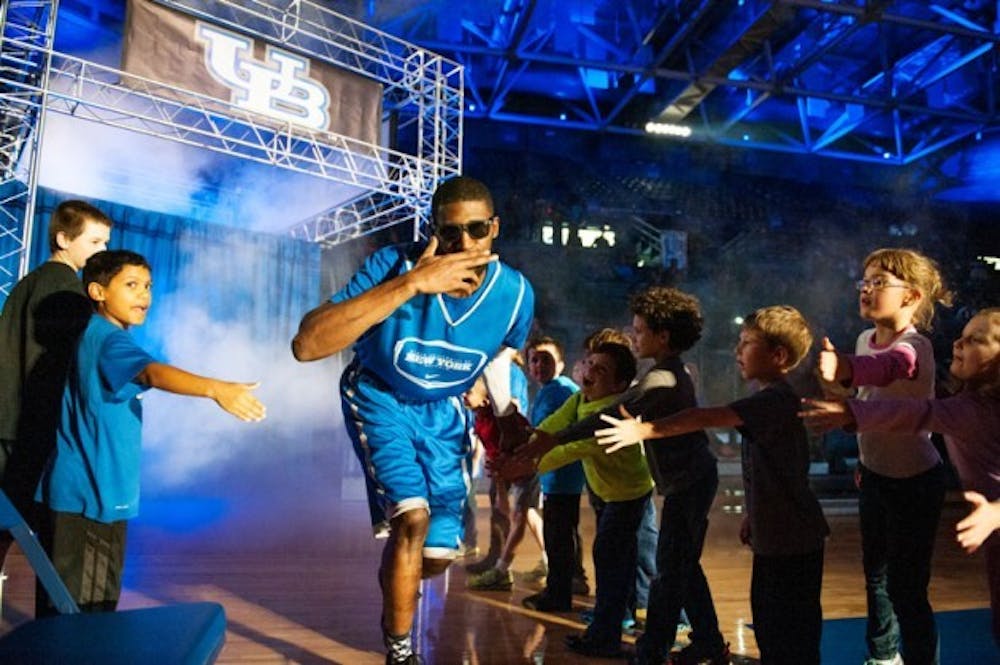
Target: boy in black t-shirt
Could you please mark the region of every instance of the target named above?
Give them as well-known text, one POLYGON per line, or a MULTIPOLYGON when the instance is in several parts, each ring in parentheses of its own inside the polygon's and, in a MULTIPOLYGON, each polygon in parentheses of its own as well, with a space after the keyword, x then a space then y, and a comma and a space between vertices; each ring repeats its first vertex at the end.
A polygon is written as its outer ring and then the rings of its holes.
POLYGON ((807 353, 813 340, 807 323, 797 310, 783 305, 759 309, 744 320, 735 353, 742 377, 758 383, 759 392, 725 406, 688 409, 669 417, 647 422, 629 418, 621 420, 608 416, 602 417, 614 427, 596 432, 600 443, 609 445, 608 453, 643 440, 672 436, 709 427, 736 427, 743 436, 742 456, 746 511, 739 538, 754 551, 751 600, 755 634, 763 665, 819 663, 822 614, 820 603, 824 541, 830 531, 808 482, 809 454, 806 432, 798 415, 800 401, 785 378, 807 353))
MULTIPOLYGON (((0 477, 4 491, 32 527, 37 530, 33 497, 42 469, 54 446, 61 396, 73 350, 92 313, 92 307, 84 292, 78 273, 92 254, 107 248, 112 222, 103 212, 83 201, 68 200, 58 204, 48 223, 50 258, 19 281, 5 301, 0 321, 0 477)), ((0 543, 0 561, 7 549, 0 543)))
MULTIPOLYGON (((54 447, 62 394, 72 353, 92 313, 92 307, 84 292, 78 273, 91 255, 106 248, 113 222, 102 212, 84 201, 68 200, 59 204, 51 215, 47 229, 51 258, 27 274, 17 283, 4 303, 0 323, 0 486, 34 531, 40 532, 43 527, 34 494, 44 466, 54 447)), ((5 531, 0 537, 0 567, 12 541, 5 531)), ((36 594, 41 608, 46 594, 39 584, 36 594)))

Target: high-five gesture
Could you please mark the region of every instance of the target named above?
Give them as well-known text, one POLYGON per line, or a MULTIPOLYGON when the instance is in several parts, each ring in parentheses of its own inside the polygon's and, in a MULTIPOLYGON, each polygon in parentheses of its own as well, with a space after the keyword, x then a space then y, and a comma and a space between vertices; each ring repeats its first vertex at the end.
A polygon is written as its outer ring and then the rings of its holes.
POLYGON ((260 382, 245 383, 218 381, 211 396, 222 409, 245 422, 254 422, 263 420, 266 416, 266 408, 252 392, 260 386, 260 382))

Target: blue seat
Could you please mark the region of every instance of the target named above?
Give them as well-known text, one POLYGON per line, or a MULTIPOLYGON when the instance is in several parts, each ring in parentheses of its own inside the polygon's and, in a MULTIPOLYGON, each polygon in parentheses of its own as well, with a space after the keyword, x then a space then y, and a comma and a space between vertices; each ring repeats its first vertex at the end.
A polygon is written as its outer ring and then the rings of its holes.
POLYGON ((114 612, 65 614, 27 622, 0 638, 0 663, 27 665, 208 665, 215 661, 223 645, 226 626, 224 608, 216 602, 178 604, 114 612))
POLYGON ((28 622, 0 637, 0 662, 27 665, 209 665, 216 660, 225 640, 226 619, 223 606, 210 602, 186 603, 105 613, 81 613, 35 536, 4 493, 0 490, 0 528, 9 530, 61 614, 28 622))

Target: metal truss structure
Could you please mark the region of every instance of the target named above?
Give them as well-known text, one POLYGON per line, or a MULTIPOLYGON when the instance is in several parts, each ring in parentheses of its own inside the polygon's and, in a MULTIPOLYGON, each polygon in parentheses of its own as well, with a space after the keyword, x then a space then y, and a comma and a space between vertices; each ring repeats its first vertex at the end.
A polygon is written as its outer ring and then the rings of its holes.
POLYGON ((595 0, 573 3, 556 0, 487 0, 457 4, 447 0, 370 2, 364 19, 406 39, 454 58, 466 67, 467 118, 639 135, 649 120, 680 124, 692 133, 686 140, 904 166, 962 141, 1000 130, 996 98, 1000 23, 996 0, 595 0), (447 21, 428 18, 447 12, 447 21))
POLYGON ((0 291, 5 294, 26 268, 40 140, 46 112, 52 111, 354 186, 364 194, 348 202, 331 202, 331 209, 292 228, 291 235, 328 246, 402 222, 411 222, 415 232, 425 222, 433 189, 440 180, 461 172, 463 86, 461 66, 306 0, 255 0, 200 2, 185 0, 158 0, 162 4, 376 80, 383 85, 383 120, 397 131, 412 137, 412 152, 373 144, 327 132, 314 131, 254 114, 225 102, 53 51, 52 43, 57 7, 56 1, 11 0, 4 4, 0 109, 3 118, 0 163, 3 199, 0 256, 0 291))
POLYGON ((40 137, 44 118, 45 95, 49 67, 48 58, 54 38, 57 1, 41 2, 26 0, 9 0, 0 6, 0 140, 0 293, 6 295, 27 269, 28 245, 31 235, 40 137))

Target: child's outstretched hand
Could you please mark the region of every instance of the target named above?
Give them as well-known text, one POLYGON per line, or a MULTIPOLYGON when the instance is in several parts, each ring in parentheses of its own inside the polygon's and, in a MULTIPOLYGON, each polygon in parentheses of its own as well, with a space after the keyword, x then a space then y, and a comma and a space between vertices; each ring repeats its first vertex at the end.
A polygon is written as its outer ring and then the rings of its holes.
POLYGON ((640 444, 644 440, 647 429, 642 421, 641 416, 633 418, 624 406, 619 406, 623 419, 618 419, 603 413, 599 418, 612 425, 612 427, 595 431, 596 440, 600 445, 608 446, 605 452, 610 455, 620 449, 633 445, 640 444))
POLYGON ((963 493, 964 498, 975 506, 971 513, 956 525, 957 540, 967 553, 973 554, 995 529, 1000 529, 1000 501, 989 502, 983 495, 977 492, 969 491, 963 493))
POLYGON ((836 383, 844 378, 838 375, 839 364, 839 357, 836 349, 828 337, 824 337, 822 341, 822 347, 818 355, 817 364, 817 371, 821 380, 827 383, 836 383))
POLYGON ((537 465, 538 460, 557 445, 558 441, 553 435, 541 430, 534 430, 527 442, 523 443, 512 450, 510 456, 515 464, 528 464, 537 465))
POLYGON ((830 400, 817 400, 805 398, 801 400, 803 409, 797 414, 804 422, 805 426, 813 431, 824 432, 853 425, 855 421, 853 414, 848 408, 845 402, 830 400))
POLYGON ((222 409, 244 421, 262 421, 266 416, 266 408, 251 392, 260 386, 260 382, 244 383, 217 381, 210 396, 215 400, 222 409))

